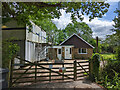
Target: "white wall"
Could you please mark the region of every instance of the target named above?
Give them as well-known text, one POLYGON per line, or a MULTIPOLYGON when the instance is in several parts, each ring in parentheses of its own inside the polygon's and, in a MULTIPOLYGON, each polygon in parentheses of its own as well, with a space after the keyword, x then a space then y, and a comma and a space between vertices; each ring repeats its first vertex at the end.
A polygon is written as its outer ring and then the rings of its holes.
POLYGON ((35 60, 35 43, 31 42, 30 42, 26 40, 25 43, 25 60, 31 61, 31 62, 35 60))
POLYGON ((26 40, 27 40, 38 43, 46 43, 46 32, 36 25, 31 21, 32 27, 33 27, 32 30, 34 32, 29 32, 29 28, 30 27, 26 26, 26 40), (39 35, 40 36, 37 35, 38 33, 39 35), (36 35, 36 33, 37 33, 37 34, 36 35))
POLYGON ((46 57, 46 48, 43 46, 41 46, 41 43, 46 43, 46 32, 41 29, 41 28, 36 25, 31 21, 30 21, 32 25, 32 32, 29 32, 29 28, 30 27, 26 26, 26 40, 25 44, 26 42, 25 47, 25 59, 31 61, 38 61, 42 59, 45 59, 46 57), (36 46, 38 43, 39 45, 36 47, 36 46), (38 33, 39 35, 40 36, 37 35, 38 33))
POLYGON ((46 46, 43 46, 40 44, 36 46, 37 43, 31 42, 26 40, 25 43, 25 60, 32 61, 30 62, 39 61, 46 58, 46 46))

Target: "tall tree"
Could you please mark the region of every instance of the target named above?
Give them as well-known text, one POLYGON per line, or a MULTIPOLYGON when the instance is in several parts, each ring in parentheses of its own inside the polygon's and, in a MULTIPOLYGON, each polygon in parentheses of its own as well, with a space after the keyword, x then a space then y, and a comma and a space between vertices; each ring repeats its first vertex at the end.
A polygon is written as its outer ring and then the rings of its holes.
POLYGON ((76 23, 72 23, 68 24, 64 30, 65 31, 65 35, 67 35, 67 37, 68 37, 74 33, 78 34, 84 39, 89 42, 92 40, 92 34, 93 32, 89 26, 84 22, 74 22, 76 23))
POLYGON ((32 20, 36 23, 39 23, 36 25, 41 26, 43 26, 41 28, 45 31, 46 31, 47 36, 47 40, 48 42, 52 42, 54 44, 58 43, 57 42, 57 37, 59 33, 58 29, 54 23, 48 18, 42 20, 40 21, 36 20, 32 20))
POLYGON ((20 23, 24 23, 28 22, 30 18, 41 21, 42 19, 47 18, 51 19, 55 18, 59 18, 61 15, 61 14, 60 10, 63 9, 67 12, 65 13, 71 13, 71 18, 73 22, 76 21, 77 17, 81 20, 83 20, 83 15, 85 15, 85 14, 89 16, 89 19, 90 21, 96 17, 100 17, 101 19, 102 15, 103 15, 107 12, 110 5, 107 3, 103 2, 99 2, 95 1, 97 2, 2 2, 2 13, 3 21, 2 19, 3 23, 4 23, 9 20, 10 20, 11 17, 16 20, 20 23))
MULTIPOLYGON (((118 38, 117 37, 118 41, 117 44, 117 48, 116 52, 117 56, 116 54, 118 60, 120 61, 120 8, 116 9, 115 13, 117 13, 119 15, 115 17, 113 21, 114 21, 115 25, 113 25, 114 27, 114 29, 111 29, 117 33, 114 34, 116 34, 118 38)), ((118 4, 120 5, 120 1, 118 4)), ((119 5, 119 7, 120 7, 120 6, 119 5)))

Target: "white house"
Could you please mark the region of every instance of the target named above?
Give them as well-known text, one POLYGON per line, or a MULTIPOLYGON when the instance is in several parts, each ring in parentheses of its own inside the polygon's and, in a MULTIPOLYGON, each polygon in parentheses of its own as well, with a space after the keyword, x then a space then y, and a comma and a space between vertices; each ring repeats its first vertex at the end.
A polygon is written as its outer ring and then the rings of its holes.
POLYGON ((46 58, 46 33, 45 31, 41 29, 42 28, 36 25, 31 21, 30 21, 32 26, 31 30, 32 32, 29 31, 29 26, 23 25, 19 26, 21 25, 18 25, 16 21, 13 20, 6 23, 6 24, 2 26, 2 38, 3 40, 8 39, 12 37, 14 37, 14 40, 12 40, 13 43, 17 43, 20 47, 20 52, 19 50, 18 56, 20 56, 20 58, 33 62, 35 61, 39 61, 46 58))

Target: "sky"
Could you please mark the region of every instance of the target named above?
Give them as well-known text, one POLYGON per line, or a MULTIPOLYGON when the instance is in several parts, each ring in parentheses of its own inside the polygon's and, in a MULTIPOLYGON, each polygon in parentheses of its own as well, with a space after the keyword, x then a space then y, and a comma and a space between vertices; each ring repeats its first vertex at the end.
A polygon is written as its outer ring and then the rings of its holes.
MULTIPOLYGON (((113 20, 116 15, 117 17, 117 14, 113 12, 117 9, 115 8, 118 8, 118 1, 120 0, 114 0, 114 2, 111 0, 108 1, 110 2, 106 1, 110 4, 110 6, 107 13, 101 18, 97 18, 93 19, 90 23, 89 20, 88 16, 85 16, 84 14, 84 18, 83 22, 86 22, 92 30, 93 32, 93 37, 95 38, 97 36, 101 38, 105 39, 106 35, 110 35, 114 33, 115 32, 113 32, 109 29, 112 29, 114 24, 115 23, 111 20, 113 20)), ((62 29, 66 27, 70 22, 71 24, 70 15, 72 14, 68 13, 66 15, 65 10, 61 10, 62 17, 61 15, 59 19, 56 18, 52 20, 53 22, 53 24, 54 22, 59 30, 61 28, 62 29)), ((78 20, 77 20, 78 22, 80 21, 78 20)))

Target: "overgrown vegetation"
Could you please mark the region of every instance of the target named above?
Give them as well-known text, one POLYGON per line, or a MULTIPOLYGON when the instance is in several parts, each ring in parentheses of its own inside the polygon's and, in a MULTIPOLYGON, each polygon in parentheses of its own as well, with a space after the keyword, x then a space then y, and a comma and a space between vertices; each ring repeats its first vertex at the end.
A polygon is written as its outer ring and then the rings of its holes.
POLYGON ((99 72, 100 76, 100 77, 99 81, 103 83, 100 84, 107 88, 109 89, 110 88, 119 89, 120 85, 120 61, 116 60, 118 61, 112 61, 114 60, 111 61, 109 60, 107 65, 102 69, 100 71, 102 72, 99 72))
POLYGON ((119 89, 120 85, 120 63, 119 59, 115 58, 117 59, 113 60, 110 58, 116 55, 111 54, 104 54, 104 58, 105 56, 110 57, 106 59, 109 59, 104 61, 108 61, 107 62, 105 66, 103 64, 103 67, 99 67, 98 64, 99 61, 98 60, 102 59, 103 55, 97 54, 95 54, 93 55, 91 60, 93 60, 92 63, 93 63, 93 67, 92 72, 95 72, 91 74, 94 75, 92 77, 92 81, 94 81, 108 89, 112 89, 110 88, 115 89, 119 89), (98 57, 99 55, 99 59, 98 57), (97 60, 94 60, 95 59, 97 60), (95 62, 96 61, 98 62, 95 62))
MULTIPOLYGON (((116 33, 112 35, 108 35, 110 36, 106 39, 107 45, 109 45, 109 47, 113 47, 110 49, 116 52, 114 52, 115 54, 115 59, 117 60, 111 60, 113 56, 111 55, 110 55, 108 60, 107 61, 107 65, 101 69, 100 76, 100 77, 99 81, 103 82, 100 84, 109 89, 110 88, 120 90, 120 26, 119 28, 120 24, 120 16, 119 18, 120 14, 120 10, 117 10, 114 12, 118 13, 118 17, 114 17, 116 18, 112 21, 114 21, 115 25, 113 25, 114 27, 113 31, 116 33)), ((105 57, 108 58, 108 56, 105 57)))
POLYGON ((95 53, 92 57, 92 59, 90 61, 90 73, 91 71, 90 76, 92 81, 98 80, 99 78, 99 71, 100 59, 100 55, 97 53, 95 53))
POLYGON ((101 54, 101 56, 102 56, 104 60, 115 59, 116 59, 116 58, 115 54, 111 53, 104 53, 106 54, 101 54))
POLYGON ((11 42, 12 39, 8 39, 10 40, 4 40, 2 43, 2 68, 9 68, 9 63, 10 61, 17 52, 19 51, 20 47, 18 45, 11 42))

